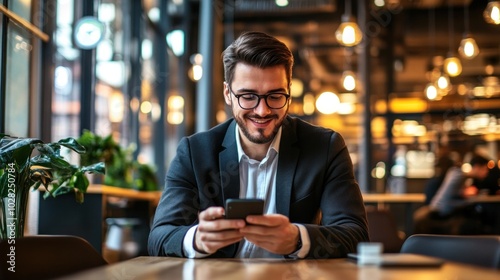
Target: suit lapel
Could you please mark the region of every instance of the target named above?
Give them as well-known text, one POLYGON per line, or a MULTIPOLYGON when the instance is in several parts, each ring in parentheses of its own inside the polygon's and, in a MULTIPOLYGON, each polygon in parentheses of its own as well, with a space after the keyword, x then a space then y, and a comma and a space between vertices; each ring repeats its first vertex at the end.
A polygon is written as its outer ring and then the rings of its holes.
POLYGON ((237 148, 235 136, 235 128, 237 122, 233 121, 228 128, 224 139, 222 145, 225 149, 219 153, 219 164, 220 176, 223 195, 222 193, 223 204, 225 200, 229 198, 238 198, 240 189, 239 169, 237 148))
POLYGON ((282 134, 280 144, 278 167, 276 179, 276 207, 277 212, 286 216, 289 216, 293 178, 297 164, 299 154, 299 150, 295 144, 297 139, 295 128, 291 123, 288 117, 283 123, 282 134))

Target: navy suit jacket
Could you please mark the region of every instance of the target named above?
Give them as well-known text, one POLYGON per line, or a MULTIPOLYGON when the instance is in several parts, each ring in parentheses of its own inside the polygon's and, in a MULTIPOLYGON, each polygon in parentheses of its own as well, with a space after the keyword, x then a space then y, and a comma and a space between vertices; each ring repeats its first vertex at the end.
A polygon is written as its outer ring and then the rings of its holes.
MULTIPOLYGON (((355 251, 358 242, 369 240, 365 210, 360 190, 354 177, 352 163, 344 141, 341 135, 332 130, 312 125, 297 118, 287 116, 283 123, 276 183, 276 212, 289 217, 290 222, 304 224, 309 234, 311 247, 307 258, 326 258, 345 257, 347 253, 355 251), (321 212, 321 224, 312 223, 321 212)), ((165 187, 154 218, 148 242, 148 248, 150 255, 183 257, 183 239, 188 229, 198 223, 198 213, 211 206, 223 206, 226 199, 239 197, 240 185, 237 146, 235 136, 235 120, 231 119, 207 131, 195 134, 181 140, 174 158, 167 173, 165 187)), ((233 244, 217 251, 212 257, 234 257, 239 244, 233 244)))

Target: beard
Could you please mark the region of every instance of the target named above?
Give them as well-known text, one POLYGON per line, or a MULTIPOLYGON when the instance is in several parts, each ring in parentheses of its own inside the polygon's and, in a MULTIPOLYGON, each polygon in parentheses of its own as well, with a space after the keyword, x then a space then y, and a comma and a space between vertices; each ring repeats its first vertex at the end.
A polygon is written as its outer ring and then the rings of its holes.
MULTIPOLYGON (((264 118, 257 115, 251 114, 246 114, 241 117, 234 114, 234 107, 232 112, 235 119, 241 131, 245 137, 253 143, 258 144, 263 144, 270 143, 274 138, 278 132, 282 124, 287 112, 283 116, 280 120, 277 114, 273 114, 269 115, 264 118), (256 119, 277 120, 272 132, 267 136, 263 133, 265 133, 265 129, 257 129, 258 134, 251 134, 246 124, 245 119, 251 119, 249 118, 256 119)), ((288 107, 287 110, 288 112, 288 107)))

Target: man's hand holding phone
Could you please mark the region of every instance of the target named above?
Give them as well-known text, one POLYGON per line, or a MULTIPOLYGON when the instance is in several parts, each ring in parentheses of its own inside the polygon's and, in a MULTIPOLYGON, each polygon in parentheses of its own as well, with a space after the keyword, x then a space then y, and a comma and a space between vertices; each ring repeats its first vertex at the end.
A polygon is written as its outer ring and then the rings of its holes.
POLYGON ((262 215, 264 205, 264 201, 259 199, 227 199, 225 209, 221 207, 211 207, 199 213, 199 224, 195 236, 195 250, 204 253, 213 253, 221 248, 240 241, 244 236, 240 231, 246 224, 245 218, 249 215, 262 215))
POLYGON ((260 199, 228 199, 226 202, 226 219, 244 219, 247 225, 239 230, 245 239, 259 247, 263 248, 272 253, 285 255, 293 253, 298 249, 297 246, 300 236, 298 227, 290 223, 288 217, 280 214, 273 214, 263 215, 264 201, 260 199))
POLYGON ((245 226, 245 221, 241 220, 234 220, 224 219, 225 211, 223 207, 210 207, 198 214, 199 222, 195 235, 194 249, 202 253, 211 254, 215 252, 219 249, 240 241, 243 237, 239 230, 245 226))
POLYGON ((226 203, 226 209, 219 207, 211 207, 199 213, 199 223, 197 231, 195 235, 195 248, 198 252, 211 254, 215 252, 219 249, 240 241, 244 238, 250 242, 273 253, 280 254, 289 254, 295 251, 297 242, 300 237, 298 227, 290 223, 288 217, 280 214, 275 214, 263 215, 263 211, 264 201, 252 199, 236 199, 232 200, 228 199, 226 203))

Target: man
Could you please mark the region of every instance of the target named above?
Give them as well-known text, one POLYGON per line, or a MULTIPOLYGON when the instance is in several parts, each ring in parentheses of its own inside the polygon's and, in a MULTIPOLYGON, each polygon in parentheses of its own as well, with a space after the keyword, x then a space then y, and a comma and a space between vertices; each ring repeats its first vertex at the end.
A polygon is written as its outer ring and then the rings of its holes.
POLYGON ((225 101, 232 109, 233 118, 205 132, 201 132, 181 140, 167 175, 165 188, 156 212, 148 242, 150 255, 189 257, 268 257, 291 258, 327 258, 344 257, 350 252, 354 252, 359 241, 368 241, 366 214, 359 187, 354 177, 352 163, 342 136, 331 130, 315 126, 287 115, 290 102, 290 92, 293 57, 287 46, 275 38, 263 33, 250 32, 242 35, 223 52, 223 60, 225 73, 224 94, 225 101), (243 220, 224 219, 225 212, 223 205, 228 198, 260 198, 265 200, 264 215, 252 215, 243 220), (321 213, 321 225, 311 223, 321 213))
POLYGON ((435 196, 431 201, 430 206, 431 209, 439 213, 443 217, 451 215, 456 211, 470 204, 464 200, 464 196, 474 195, 478 192, 473 192, 470 194, 469 188, 465 184, 466 179, 469 178, 480 180, 485 179, 489 171, 488 165, 489 159, 477 154, 473 155, 469 163, 471 167, 470 171, 466 173, 463 172, 460 167, 453 167, 448 170, 444 179, 435 196))
POLYGON ((433 197, 429 206, 424 206, 416 211, 414 217, 415 228, 414 233, 443 234, 480 234, 484 233, 484 224, 481 223, 480 213, 477 212, 477 205, 473 204, 466 200, 467 197, 477 194, 477 189, 466 184, 468 179, 483 180, 488 174, 489 170, 488 165, 489 159, 475 153, 469 162, 470 168, 469 172, 464 172, 460 166, 453 166, 447 171, 443 181, 434 197, 433 197))

